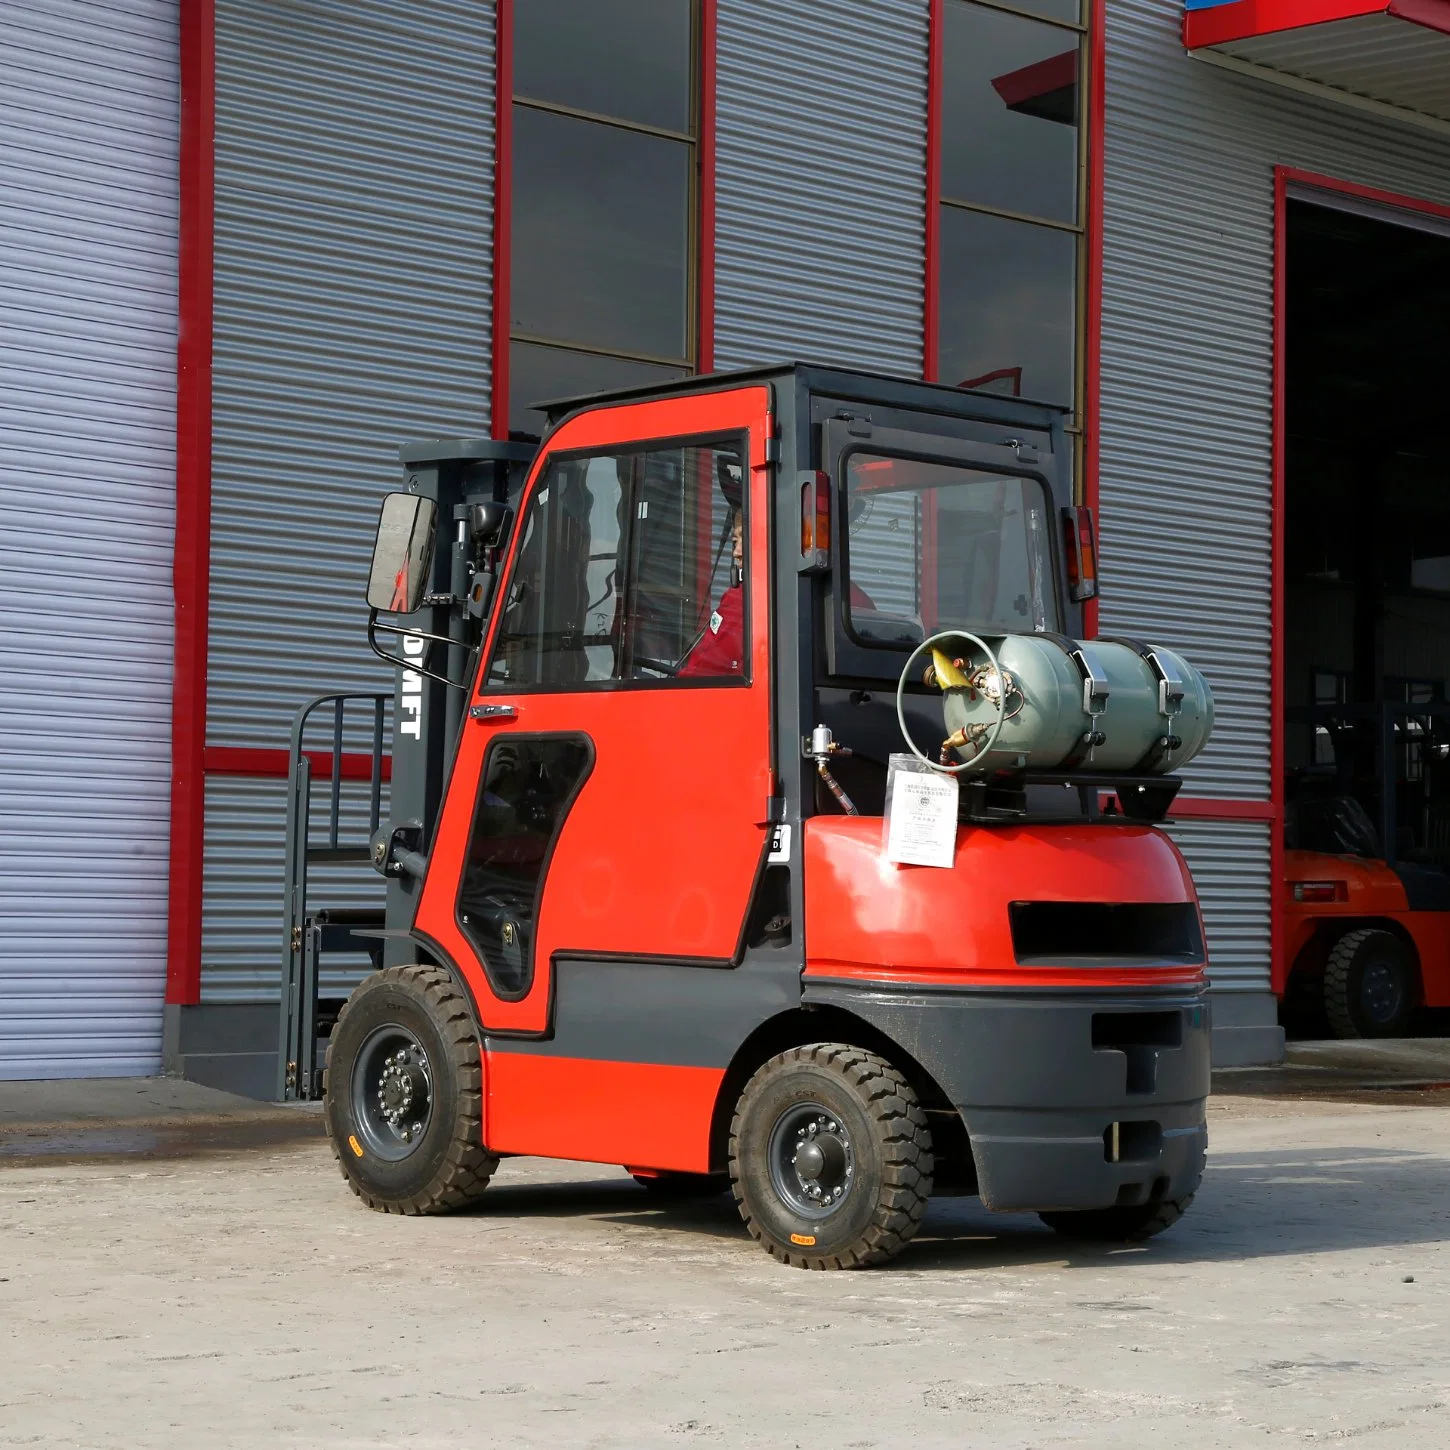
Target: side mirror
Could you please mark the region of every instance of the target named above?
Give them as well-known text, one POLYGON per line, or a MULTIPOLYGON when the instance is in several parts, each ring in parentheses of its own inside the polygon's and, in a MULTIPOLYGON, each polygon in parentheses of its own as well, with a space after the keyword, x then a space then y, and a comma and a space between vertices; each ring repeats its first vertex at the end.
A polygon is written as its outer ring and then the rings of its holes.
POLYGON ((418 609, 426 592, 434 545, 436 507, 433 500, 405 493, 390 493, 384 497, 380 513, 367 593, 367 602, 371 608, 383 612, 410 614, 418 609))
POLYGON ((1082 603, 1099 595, 1097 571, 1094 510, 1087 507, 1069 507, 1062 510, 1069 591, 1073 603, 1082 603))

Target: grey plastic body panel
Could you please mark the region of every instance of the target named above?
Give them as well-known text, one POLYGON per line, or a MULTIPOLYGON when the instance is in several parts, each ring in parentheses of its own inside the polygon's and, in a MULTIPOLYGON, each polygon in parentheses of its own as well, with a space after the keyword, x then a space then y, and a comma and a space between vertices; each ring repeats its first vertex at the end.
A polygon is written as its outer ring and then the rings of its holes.
POLYGON ((71 0, 0 0, 0 362, 0 489, 6 508, 0 543, 0 671, 6 681, 0 713, 0 913, 7 947, 0 965, 0 1079, 150 1074, 161 1066, 168 890, 173 623, 170 565, 173 551, 178 187, 178 9, 176 0, 113 0, 103 7, 71 0))
POLYGON ((1062 991, 988 992, 852 984, 806 978, 804 1001, 840 1007, 871 1023, 916 1058, 959 1111, 970 1135, 983 1205, 1001 1211, 1097 1208, 1140 1199, 1118 1197, 1131 1184, 1144 1199, 1155 1180, 1167 1179, 1161 1197, 1173 1199, 1195 1191, 1207 1142, 1204 1115, 1210 1077, 1209 1017, 1202 992, 1182 989, 1159 992, 1062 991), (1095 1048, 1094 1018, 1100 1014, 1152 1025, 1143 1038, 1159 1037, 1164 1017, 1175 1022, 1171 1045, 1095 1048), (1155 1149, 1141 1158, 1110 1162, 1107 1147, 1113 1123, 1149 1123, 1161 1131, 1155 1149))
MULTIPOLYGON (((218 0, 213 515, 207 744, 284 749, 297 706, 327 691, 390 688, 392 673, 367 650, 364 592, 379 499, 398 483, 397 444, 424 435, 486 435, 489 427, 492 260, 494 5, 468 0, 406 5, 387 0, 289 11, 286 23, 244 0, 218 0)), ((211 779, 208 785, 203 992, 207 1002, 276 997, 281 939, 282 782, 211 779)))
MULTIPOLYGON (((1100 549, 1102 633, 1153 638, 1181 651, 1205 673, 1214 691, 1217 717, 1212 742, 1185 772, 1184 795, 1267 800, 1270 793, 1272 386, 1273 369, 1274 167, 1281 165, 1443 203, 1450 202, 1450 140, 1195 61, 1181 47, 1182 6, 1175 0, 1115 0, 1108 6, 1101 421, 1100 549)), ((1268 992, 1270 966, 1269 827, 1254 823, 1193 822, 1173 828, 1198 882, 1208 934, 1212 978, 1217 991, 1268 992)))
POLYGON ((723 370, 800 357, 921 376, 922 362, 928 0, 820 0, 809 5, 718 0, 718 28, 715 366, 723 370))
POLYGON ((528 1039, 486 1036, 488 1051, 612 1061, 726 1069, 749 1035, 766 1020, 799 1007, 801 996, 799 954, 788 949, 752 952, 740 966, 728 967, 658 961, 630 961, 577 957, 556 958, 551 1034, 544 1038, 528 1039))

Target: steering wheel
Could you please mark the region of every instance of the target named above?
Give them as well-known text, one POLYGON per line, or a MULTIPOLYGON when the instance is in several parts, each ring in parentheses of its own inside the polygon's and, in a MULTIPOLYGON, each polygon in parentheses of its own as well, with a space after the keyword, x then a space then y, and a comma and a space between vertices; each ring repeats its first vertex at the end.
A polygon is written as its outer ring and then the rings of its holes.
POLYGON ((991 647, 980 637, 963 630, 950 630, 937 633, 924 640, 908 659, 899 680, 896 698, 897 718, 903 737, 912 753, 932 769, 942 773, 957 774, 977 766, 993 747, 1006 719, 1006 700, 1005 677, 991 647), (1001 687, 996 704, 996 716, 972 759, 953 765, 945 765, 930 759, 918 749, 911 736, 904 714, 904 698, 906 684, 918 659, 933 646, 948 640, 965 640, 984 654, 1001 687))

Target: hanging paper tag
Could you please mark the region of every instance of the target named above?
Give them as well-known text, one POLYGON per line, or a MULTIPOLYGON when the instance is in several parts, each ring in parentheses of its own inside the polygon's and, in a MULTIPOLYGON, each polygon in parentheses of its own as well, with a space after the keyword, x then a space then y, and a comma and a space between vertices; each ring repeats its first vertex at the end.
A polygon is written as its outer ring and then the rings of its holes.
POLYGON ((958 815, 959 788, 956 776, 939 773, 909 754, 894 754, 889 757, 883 841, 885 858, 891 863, 951 868, 954 860, 958 815))

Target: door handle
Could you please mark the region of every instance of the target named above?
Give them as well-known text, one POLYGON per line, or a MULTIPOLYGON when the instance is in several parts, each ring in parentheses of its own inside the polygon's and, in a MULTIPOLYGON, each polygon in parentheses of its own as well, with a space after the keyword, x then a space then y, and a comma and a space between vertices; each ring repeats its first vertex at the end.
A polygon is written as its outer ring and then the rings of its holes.
POLYGON ((491 723, 517 718, 517 707, 511 704, 477 704, 470 707, 469 713, 470 719, 491 723))

